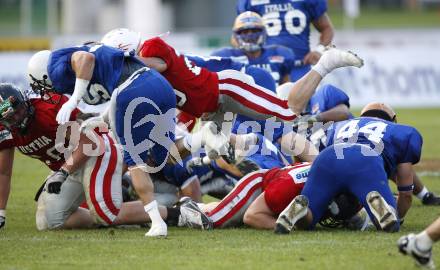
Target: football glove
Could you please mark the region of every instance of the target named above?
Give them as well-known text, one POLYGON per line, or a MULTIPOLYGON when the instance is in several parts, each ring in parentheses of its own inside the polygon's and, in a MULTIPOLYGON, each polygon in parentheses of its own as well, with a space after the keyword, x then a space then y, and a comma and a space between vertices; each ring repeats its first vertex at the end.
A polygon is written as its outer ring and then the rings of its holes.
POLYGON ((6 215, 5 210, 0 210, 0 229, 4 227, 6 223, 6 215))
POLYGON ((69 174, 68 173, 68 172, 63 169, 61 169, 59 170, 54 172, 47 178, 46 183, 46 189, 48 193, 54 193, 59 194, 59 191, 60 193, 62 183, 66 180, 69 174))
POLYGON ((309 126, 316 122, 319 122, 319 118, 318 115, 304 115, 302 116, 297 118, 293 121, 293 125, 294 127, 298 127, 300 125, 305 123, 309 125, 309 126))
POLYGON ((78 103, 74 100, 73 99, 69 99, 66 103, 63 104, 61 108, 58 112, 56 118, 57 122, 60 124, 64 124, 70 121, 70 117, 73 110, 77 107, 78 103))

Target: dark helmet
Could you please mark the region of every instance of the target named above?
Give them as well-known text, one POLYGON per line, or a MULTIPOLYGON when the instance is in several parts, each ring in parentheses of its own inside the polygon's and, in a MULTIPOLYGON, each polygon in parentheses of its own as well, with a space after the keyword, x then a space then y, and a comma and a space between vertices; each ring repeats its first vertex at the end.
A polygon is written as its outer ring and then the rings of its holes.
POLYGON ((18 131, 21 133, 25 133, 28 125, 33 114, 33 109, 29 102, 18 88, 12 84, 6 83, 0 83, 0 124, 10 131, 18 131))
POLYGON ((362 206, 357 198, 353 194, 346 192, 344 192, 339 194, 334 198, 332 203, 327 210, 319 222, 320 225, 324 227, 331 228, 343 227, 347 225, 347 221, 362 209, 362 206))

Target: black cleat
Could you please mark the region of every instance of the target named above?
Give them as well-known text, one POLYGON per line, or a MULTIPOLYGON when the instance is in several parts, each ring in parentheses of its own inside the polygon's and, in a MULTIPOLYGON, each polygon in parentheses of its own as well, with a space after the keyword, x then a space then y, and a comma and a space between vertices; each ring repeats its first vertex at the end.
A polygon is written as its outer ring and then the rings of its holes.
POLYGON ((422 204, 427 205, 437 206, 440 205, 440 197, 438 196, 432 192, 428 192, 423 198, 422 200, 422 204))

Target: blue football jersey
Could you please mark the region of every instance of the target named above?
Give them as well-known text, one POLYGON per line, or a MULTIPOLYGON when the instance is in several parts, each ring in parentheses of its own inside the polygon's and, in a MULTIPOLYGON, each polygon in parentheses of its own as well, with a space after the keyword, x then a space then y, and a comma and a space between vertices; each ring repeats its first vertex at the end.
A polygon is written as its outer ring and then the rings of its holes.
POLYGON ((275 45, 268 46, 263 46, 261 54, 258 58, 248 58, 245 53, 241 49, 231 48, 224 48, 214 52, 212 55, 223 57, 231 57, 235 61, 239 62, 243 64, 252 66, 264 69, 270 73, 278 85, 280 84, 280 80, 285 76, 290 74, 295 64, 295 57, 293 52, 288 48, 283 46, 275 45))
POLYGON ((310 23, 323 15, 327 10, 327 0, 238 0, 237 5, 237 15, 246 11, 252 11, 261 15, 265 21, 267 33, 267 44, 276 44, 285 46, 292 49, 298 59, 302 59, 310 50, 309 40, 310 32, 310 23))
POLYGON ((318 88, 315 93, 310 99, 306 108, 305 112, 309 114, 315 115, 329 110, 341 104, 344 104, 350 107, 349 98, 347 94, 342 90, 330 84, 326 84, 318 88))
POLYGON ((375 153, 379 154, 383 157, 385 170, 389 176, 393 175, 398 164, 403 163, 409 163, 416 164, 420 159, 423 140, 420 134, 415 128, 408 126, 394 123, 377 118, 369 117, 361 117, 339 122, 332 125, 327 131, 327 146, 331 145, 335 145, 343 143, 350 143, 368 145, 375 152, 366 151, 366 154, 371 155, 375 153))
POLYGON ((212 72, 218 72, 224 70, 230 69, 237 70, 242 70, 243 67, 244 69, 244 64, 234 61, 230 58, 226 57, 219 57, 215 56, 205 57, 193 55, 185 55, 187 58, 197 66, 205 68, 212 72))
POLYGON ((95 57, 95 64, 92 77, 88 89, 88 95, 84 96, 84 101, 89 104, 98 104, 109 100, 114 89, 116 88, 121 76, 124 60, 124 51, 107 46, 99 45, 93 46, 85 46, 65 48, 53 51, 49 60, 48 67, 48 75, 52 82, 54 88, 57 93, 66 94, 73 94, 76 77, 71 65, 71 57, 73 53, 80 51, 84 51, 92 53, 95 57))

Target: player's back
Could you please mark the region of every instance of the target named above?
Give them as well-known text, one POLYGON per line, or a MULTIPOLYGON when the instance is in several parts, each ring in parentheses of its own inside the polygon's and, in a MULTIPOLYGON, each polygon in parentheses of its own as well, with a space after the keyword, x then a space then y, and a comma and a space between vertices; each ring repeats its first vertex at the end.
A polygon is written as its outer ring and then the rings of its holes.
POLYGON ((121 50, 102 45, 95 45, 93 46, 85 46, 65 48, 53 51, 49 60, 48 69, 49 77, 57 93, 66 94, 72 94, 74 89, 76 77, 75 73, 71 65, 71 58, 73 53, 81 51, 89 52, 93 54, 95 58, 93 73, 88 90, 88 94, 83 99, 89 104, 98 104, 109 100, 113 91, 120 83, 121 75, 124 62, 124 54, 121 50))
POLYGON ((145 41, 142 45, 139 54, 142 57, 154 57, 162 59, 167 64, 167 70, 161 73, 170 83, 176 92, 176 96, 180 97, 176 105, 183 110, 199 118, 203 112, 212 112, 216 110, 218 105, 218 97, 219 93, 218 82, 218 78, 217 74, 201 67, 197 66, 184 55, 177 52, 169 45, 161 39, 157 37, 145 41))
POLYGON ((414 128, 409 126, 398 124, 377 118, 371 117, 361 117, 336 123, 327 130, 327 146, 334 145, 336 147, 340 146, 344 147, 348 145, 360 144, 369 146, 372 151, 365 151, 364 155, 381 155, 383 159, 386 172, 390 176, 394 173, 398 164, 409 162, 413 164, 417 163, 420 159, 423 140, 419 132, 414 128))
POLYGON ((296 1, 286 0, 239 0, 237 4, 237 13, 239 14, 245 11, 252 11, 261 15, 265 21, 267 34, 267 44, 276 44, 285 46, 292 49, 298 59, 302 59, 309 51, 310 23, 317 19, 325 13, 327 9, 327 1, 323 0, 300 0, 296 1))

